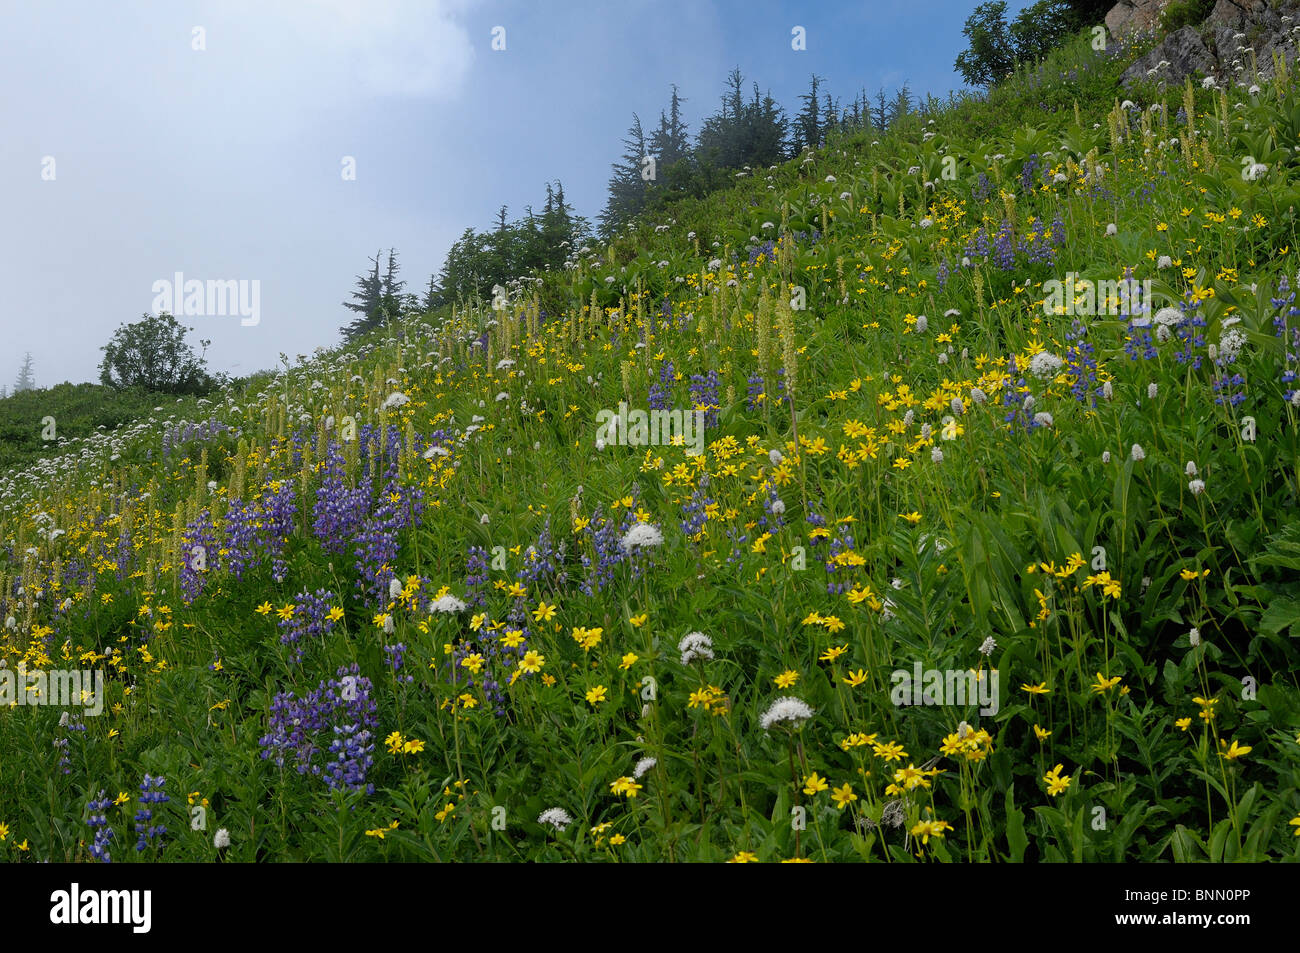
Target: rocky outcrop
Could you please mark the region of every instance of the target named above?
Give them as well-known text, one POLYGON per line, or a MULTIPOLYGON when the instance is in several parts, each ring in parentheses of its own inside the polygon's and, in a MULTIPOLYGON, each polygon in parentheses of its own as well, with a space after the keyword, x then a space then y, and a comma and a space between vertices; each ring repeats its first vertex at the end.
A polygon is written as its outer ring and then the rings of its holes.
POLYGON ((1106 15, 1105 24, 1111 35, 1119 37, 1136 32, 1147 31, 1155 28, 1160 12, 1169 0, 1120 0, 1106 15))
POLYGON ((1122 82, 1127 85, 1136 80, 1147 79, 1156 81, 1181 83, 1184 77, 1199 73, 1207 75, 1212 74, 1217 70, 1218 64, 1214 55, 1206 45, 1197 29, 1190 26, 1185 26, 1167 36, 1157 47, 1133 62, 1122 76, 1122 82))
MULTIPOLYGON (((1185 26, 1165 36, 1153 50, 1133 63, 1123 74, 1122 81, 1126 87, 1140 81, 1156 81, 1164 84, 1181 85, 1188 76, 1214 76, 1216 83, 1252 82, 1273 76, 1273 56, 1276 51, 1290 62, 1295 61, 1300 37, 1300 0, 1217 0, 1210 14, 1199 27, 1185 26)), ((1106 25, 1113 35, 1120 36, 1142 29, 1154 29, 1164 4, 1158 0, 1122 0, 1107 14, 1106 25)))

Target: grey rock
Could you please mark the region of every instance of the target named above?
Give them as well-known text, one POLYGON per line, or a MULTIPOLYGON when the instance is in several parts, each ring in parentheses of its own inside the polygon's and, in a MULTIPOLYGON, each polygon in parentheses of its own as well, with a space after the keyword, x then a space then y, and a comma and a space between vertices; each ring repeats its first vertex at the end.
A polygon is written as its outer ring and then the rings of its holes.
POLYGON ((1125 86, 1136 81, 1150 80, 1173 85, 1181 85, 1186 77, 1199 73, 1206 74, 1216 73, 1218 63, 1195 27, 1186 26, 1167 35, 1163 41, 1152 50, 1132 63, 1120 79, 1125 86))

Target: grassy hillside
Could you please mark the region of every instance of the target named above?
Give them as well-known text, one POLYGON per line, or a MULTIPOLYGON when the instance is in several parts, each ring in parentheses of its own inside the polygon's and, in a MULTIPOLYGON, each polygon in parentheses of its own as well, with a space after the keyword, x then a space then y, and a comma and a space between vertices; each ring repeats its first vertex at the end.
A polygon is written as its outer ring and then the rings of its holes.
POLYGON ((104 671, 104 713, 29 704, 0 711, 0 855, 10 860, 752 860, 1174 860, 1295 858, 1300 800, 1300 701, 1294 628, 1300 624, 1295 269, 1299 98, 1286 75, 1258 90, 1181 89, 1121 103, 1115 82, 1133 51, 1094 52, 1082 41, 982 101, 963 102, 879 138, 848 138, 636 228, 497 310, 427 316, 166 420, 160 415, 0 482, 0 651, 8 667, 104 671), (619 406, 702 410, 705 448, 597 441, 597 425, 619 406), (1096 290, 1127 277, 1151 284, 1150 309, 1128 315, 1096 290), (899 688, 917 668, 978 698, 899 688))

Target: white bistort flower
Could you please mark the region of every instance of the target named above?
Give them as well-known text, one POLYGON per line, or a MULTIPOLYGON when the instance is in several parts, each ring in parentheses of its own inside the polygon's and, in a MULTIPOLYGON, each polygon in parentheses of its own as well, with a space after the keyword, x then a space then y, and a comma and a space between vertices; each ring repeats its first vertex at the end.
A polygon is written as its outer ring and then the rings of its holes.
POLYGON ((1239 356, 1247 340, 1244 330, 1234 327, 1223 331, 1218 344, 1218 357, 1225 364, 1235 362, 1239 356))
POLYGON ((1189 482, 1188 487, 1193 496, 1199 495, 1205 492, 1205 484, 1203 480, 1198 479, 1194 479, 1189 482))
POLYGON ((467 607, 466 603, 454 596, 447 594, 432 602, 429 607, 431 612, 435 612, 447 614, 453 614, 463 612, 467 607))
POLYGON ((623 550, 630 553, 635 549, 653 548, 663 544, 663 534, 655 525, 643 522, 638 522, 629 528, 619 544, 623 550))
POLYGON ((633 775, 633 779, 639 779, 657 764, 657 759, 653 757, 647 757, 639 760, 634 768, 633 775))
POLYGON ((712 660, 714 656, 711 639, 701 632, 691 632, 682 638, 677 648, 681 654, 681 663, 686 666, 696 659, 712 660))
POLYGON ((800 699, 792 696, 784 696, 775 700, 760 718, 760 725, 766 731, 777 725, 787 725, 795 728, 813 716, 813 709, 800 699))
POLYGON ((1131 448, 1131 459, 1136 462, 1145 459, 1145 452, 1141 445, 1134 443, 1131 448))
POLYGON ((538 823, 551 826, 558 831, 562 831, 572 822, 572 818, 563 808, 557 807, 552 807, 543 811, 538 817, 538 823))
POLYGON ((214 839, 214 847, 218 849, 228 848, 230 844, 230 836, 228 830, 224 828, 220 828, 215 832, 214 839))
POLYGON ((1063 359, 1056 355, 1046 351, 1040 351, 1031 358, 1029 368, 1032 374, 1042 380, 1055 377, 1064 363, 1063 359))

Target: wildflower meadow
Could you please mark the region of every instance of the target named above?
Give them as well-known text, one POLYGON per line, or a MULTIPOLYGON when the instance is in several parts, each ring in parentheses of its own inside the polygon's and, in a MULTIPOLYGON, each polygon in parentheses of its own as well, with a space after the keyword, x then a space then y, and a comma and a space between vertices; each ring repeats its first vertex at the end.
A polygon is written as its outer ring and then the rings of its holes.
POLYGON ((641 216, 611 237, 564 249, 565 262, 434 310, 405 314, 340 346, 321 346, 239 386, 163 401, 0 476, 0 860, 19 863, 352 861, 827 862, 1279 861, 1300 859, 1300 318, 1296 207, 1300 204, 1300 97, 1285 59, 1267 76, 1120 87, 1118 77, 1151 40, 1093 42, 1086 33, 988 92, 906 115, 887 129, 843 132, 783 163, 739 170, 725 188, 641 216))

